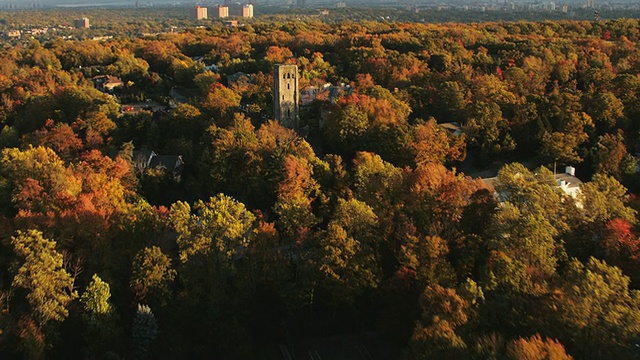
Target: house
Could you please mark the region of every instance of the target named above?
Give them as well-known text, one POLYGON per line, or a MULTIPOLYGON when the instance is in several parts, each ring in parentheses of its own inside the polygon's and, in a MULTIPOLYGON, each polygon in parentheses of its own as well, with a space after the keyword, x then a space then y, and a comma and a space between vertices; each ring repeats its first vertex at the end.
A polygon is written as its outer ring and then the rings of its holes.
POLYGON ((327 83, 320 87, 308 85, 301 89, 299 97, 302 106, 311 104, 315 100, 327 101, 334 105, 340 97, 351 95, 353 91, 350 85, 345 85, 344 83, 335 86, 330 83, 327 83))
POLYGON ((456 122, 449 122, 447 123, 442 123, 438 124, 439 127, 449 132, 450 134, 458 136, 462 135, 462 128, 460 124, 456 122))
POLYGON ((224 21, 224 26, 230 28, 239 26, 238 25, 238 21, 236 20, 227 20, 229 21, 224 21))
POLYGON ((171 174, 171 175, 176 182, 180 182, 183 168, 185 164, 181 155, 159 155, 151 150, 141 149, 133 151, 133 161, 137 171, 142 172, 147 169, 160 169, 171 174))
POLYGON ((188 103, 189 99, 189 97, 181 92, 175 87, 170 88, 169 96, 176 102, 174 103, 188 103))
POLYGON ((6 38, 20 38, 21 36, 21 31, 19 30, 8 30, 4 32, 6 38))
POLYGON ((579 201, 580 188, 583 182, 575 176, 575 168, 571 166, 566 166, 565 173, 555 174, 554 177, 558 186, 566 194, 579 201))
POLYGON ((151 159, 157 155, 154 151, 145 149, 143 149, 137 150, 137 149, 133 151, 133 155, 132 159, 136 165, 136 167, 139 167, 145 169, 149 167, 151 162, 151 159))
POLYGON ((125 84, 119 78, 109 75, 100 75, 92 78, 95 88, 101 91, 106 92, 112 92, 116 88, 121 87, 125 84))
MULTIPOLYGON (((583 182, 575 176, 575 168, 571 166, 567 166, 564 173, 553 174, 557 187, 567 195, 571 197, 575 200, 578 207, 582 207, 580 196, 580 187, 582 186, 583 182)), ((499 200, 502 201, 506 198, 506 194, 498 194, 495 189, 495 186, 498 179, 497 177, 490 177, 488 178, 481 178, 486 188, 494 192, 499 200)))
POLYGON ((242 89, 246 89, 251 83, 251 75, 247 74, 243 72, 237 72, 235 73, 227 76, 227 86, 231 88, 233 84, 234 85, 238 88, 242 89))
POLYGON ((161 169, 171 174, 173 178, 176 182, 181 182, 181 176, 184 165, 184 162, 181 155, 157 155, 150 158, 149 168, 161 169))

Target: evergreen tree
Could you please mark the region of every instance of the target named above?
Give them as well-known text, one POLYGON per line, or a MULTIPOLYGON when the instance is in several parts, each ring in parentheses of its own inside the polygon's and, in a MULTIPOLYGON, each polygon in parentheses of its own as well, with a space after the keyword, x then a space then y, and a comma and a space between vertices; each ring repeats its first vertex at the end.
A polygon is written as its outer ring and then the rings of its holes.
POLYGON ((134 358, 139 359, 144 359, 148 358, 149 351, 153 342, 156 338, 159 332, 157 323, 154 315, 149 306, 138 304, 136 315, 135 315, 132 327, 132 345, 134 358))

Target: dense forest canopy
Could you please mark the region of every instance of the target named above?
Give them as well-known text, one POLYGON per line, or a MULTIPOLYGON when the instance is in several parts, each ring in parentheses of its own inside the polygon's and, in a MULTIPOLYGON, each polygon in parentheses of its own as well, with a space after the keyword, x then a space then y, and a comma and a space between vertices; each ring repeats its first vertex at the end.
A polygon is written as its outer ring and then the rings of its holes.
POLYGON ((92 36, 23 38, 0 51, 0 354, 4 358, 170 358, 279 359, 315 351, 319 354, 373 353, 387 359, 544 359, 631 359, 637 357, 640 332, 640 245, 636 194, 640 190, 636 156, 640 132, 640 28, 637 20, 452 23, 442 24, 384 21, 323 21, 316 17, 294 22, 285 18, 254 19, 243 26, 228 28, 216 22, 197 28, 184 17, 181 31, 163 32, 175 23, 144 19, 138 24, 114 23, 112 38, 93 40, 92 36), (335 97, 322 92, 300 108, 301 131, 285 128, 272 119, 273 66, 282 63, 298 65, 301 89, 324 89, 331 84, 342 90, 335 97), (583 183, 577 196, 569 196, 558 187, 554 171, 573 165, 583 183), (497 174, 490 187, 473 174, 486 170, 497 174), (119 85, 109 92, 97 79, 118 79, 119 85))

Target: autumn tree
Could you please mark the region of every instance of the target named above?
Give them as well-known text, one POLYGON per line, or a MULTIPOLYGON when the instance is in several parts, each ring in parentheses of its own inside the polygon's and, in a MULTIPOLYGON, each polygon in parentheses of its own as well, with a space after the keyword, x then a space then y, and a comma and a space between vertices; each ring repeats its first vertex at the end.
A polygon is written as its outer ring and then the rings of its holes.
MULTIPOLYGON (((73 288, 74 279, 63 267, 63 256, 55 250, 56 243, 43 237, 42 233, 36 230, 29 230, 24 232, 18 231, 16 235, 10 238, 15 253, 19 258, 21 264, 12 282, 12 287, 19 290, 13 300, 26 299, 30 309, 25 311, 18 324, 20 341, 18 347, 25 356, 32 358, 41 358, 46 344, 51 342, 50 335, 52 322, 62 322, 69 314, 68 307, 77 294, 73 288)), ((18 308, 22 305, 18 302, 18 308)))
POLYGON ((204 98, 201 104, 202 107, 210 117, 212 117, 215 123, 225 125, 229 122, 233 111, 239 107, 240 105, 241 96, 228 88, 219 83, 213 83, 204 95, 204 98))
POLYGON ((519 338, 511 342, 507 347, 507 358, 515 360, 569 360, 573 359, 570 355, 566 354, 564 347, 559 341, 546 338, 544 339, 539 335, 537 334, 529 338, 519 338))
POLYGON ((418 359, 428 359, 432 358, 455 359, 465 355, 467 350, 467 344, 456 330, 469 321, 468 309, 470 305, 468 301, 458 294, 455 289, 445 288, 439 285, 430 285, 425 289, 420 298, 420 304, 422 311, 421 317, 417 323, 412 337, 410 341, 410 345, 413 355, 418 359))
POLYGON ((83 316, 86 326, 85 338, 87 342, 86 355, 91 358, 97 357, 108 351, 113 351, 115 337, 117 332, 115 321, 116 312, 110 301, 111 294, 109 284, 105 282, 96 274, 94 274, 91 281, 80 298, 80 301, 83 306, 83 316))
POLYGON ((630 279, 617 268, 608 265, 604 262, 592 258, 584 265, 575 260, 570 263, 566 277, 566 282, 562 289, 563 295, 558 301, 563 333, 558 334, 570 351, 578 356, 599 359, 631 357, 631 350, 640 332, 640 295, 637 290, 629 290, 630 279))
POLYGON ((334 219, 329 224, 320 241, 320 258, 317 265, 323 279, 323 284, 338 304, 343 302, 350 305, 354 303, 355 299, 366 290, 377 286, 379 274, 376 258, 375 242, 377 219, 371 208, 364 203, 354 199, 348 201, 339 199, 334 219))
POLYGON ((483 154, 490 156, 511 151, 515 148, 516 144, 509 132, 508 124, 503 117, 500 107, 494 102, 476 102, 469 111, 469 117, 463 128, 464 133, 468 135, 471 144, 480 148, 483 154))
POLYGON ((279 223, 282 230, 282 234, 297 241, 303 241, 303 235, 312 226, 318 222, 311 205, 316 196, 318 196, 319 190, 317 183, 313 177, 313 169, 306 159, 293 156, 288 154, 283 160, 283 178, 278 185, 277 192, 277 199, 274 207, 274 211, 279 217, 279 223))
POLYGON ((614 218, 620 218, 635 223, 636 211, 625 205, 628 197, 626 188, 612 177, 601 174, 595 174, 590 182, 585 183, 581 188, 581 198, 584 209, 584 214, 587 221, 603 224, 614 218))
POLYGON ((599 245, 603 258, 610 264, 619 268, 634 281, 638 281, 638 276, 640 276, 640 269, 637 264, 640 259, 640 241, 630 223, 624 219, 614 218, 606 223, 599 245))
POLYGON ((178 201, 171 206, 169 220, 177 234, 177 242, 179 249, 179 256, 182 267, 181 278, 192 298, 197 299, 210 293, 213 289, 217 288, 218 297, 224 295, 222 286, 227 279, 231 279, 235 272, 235 262, 250 243, 252 229, 255 216, 248 212, 243 204, 223 194, 218 195, 206 201, 198 200, 192 207, 186 202, 178 201))
POLYGON ((620 130, 616 135, 607 133, 599 137, 596 146, 592 148, 591 152, 594 160, 595 171, 598 173, 609 175, 619 179, 625 171, 624 166, 625 157, 629 156, 625 145, 623 135, 620 130))
POLYGON ((168 256, 164 254, 160 248, 156 246, 144 248, 137 253, 133 260, 130 287, 133 292, 136 299, 140 301, 145 301, 162 306, 165 305, 170 298, 171 292, 171 286, 176 275, 176 271, 171 267, 171 260, 168 256))
POLYGON ((438 126, 435 120, 432 118, 424 123, 417 125, 414 131, 414 137, 413 150, 415 154, 415 163, 418 167, 430 163, 442 163, 454 161, 463 161, 466 155, 465 136, 448 135, 447 131, 438 126))

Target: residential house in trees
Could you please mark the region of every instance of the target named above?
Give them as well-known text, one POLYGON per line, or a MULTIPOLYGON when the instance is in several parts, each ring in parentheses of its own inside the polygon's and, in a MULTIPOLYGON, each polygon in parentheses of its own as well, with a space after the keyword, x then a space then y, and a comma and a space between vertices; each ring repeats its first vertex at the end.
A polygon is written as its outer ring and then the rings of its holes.
POLYGON ((185 164, 181 155, 159 155, 151 150, 142 149, 133 151, 133 162, 137 172, 143 172, 147 169, 160 169, 170 174, 175 181, 180 183, 183 168, 185 164))
POLYGON ((92 78, 95 88, 101 91, 106 92, 112 92, 116 88, 121 87, 124 85, 123 81, 116 77, 108 75, 99 75, 101 76, 96 76, 92 78))
POLYGON ((456 122, 449 122, 445 123, 439 123, 438 126, 443 129, 447 131, 451 134, 457 136, 463 135, 462 134, 462 128, 460 124, 456 122))
POLYGON ((227 87, 231 87, 235 85, 236 87, 244 89, 248 87, 251 83, 252 79, 250 74, 247 74, 243 72, 237 72, 235 73, 227 76, 227 87))
POLYGON ((238 21, 236 20, 227 20, 229 21, 225 21, 224 24, 225 27, 230 28, 237 27, 238 25, 238 21))
MULTIPOLYGON (((571 166, 567 166, 564 173, 558 173, 553 175, 556 182, 557 187, 567 195, 571 197, 575 200, 578 207, 581 207, 580 194, 580 189, 583 183, 582 181, 575 176, 575 168, 571 166)), ((486 188, 495 193, 499 200, 503 200, 506 196, 506 194, 498 194, 495 189, 495 184, 498 178, 496 177, 481 178, 486 188)))
POLYGON ((555 174, 554 176, 557 183, 561 190, 568 195, 577 200, 579 196, 580 192, 580 188, 583 182, 575 176, 575 168, 571 166, 567 166, 564 173, 555 174))
POLYGON ((170 174, 176 182, 180 182, 184 163, 183 159, 181 155, 157 155, 152 157, 150 161, 149 166, 151 168, 161 169, 170 174))

